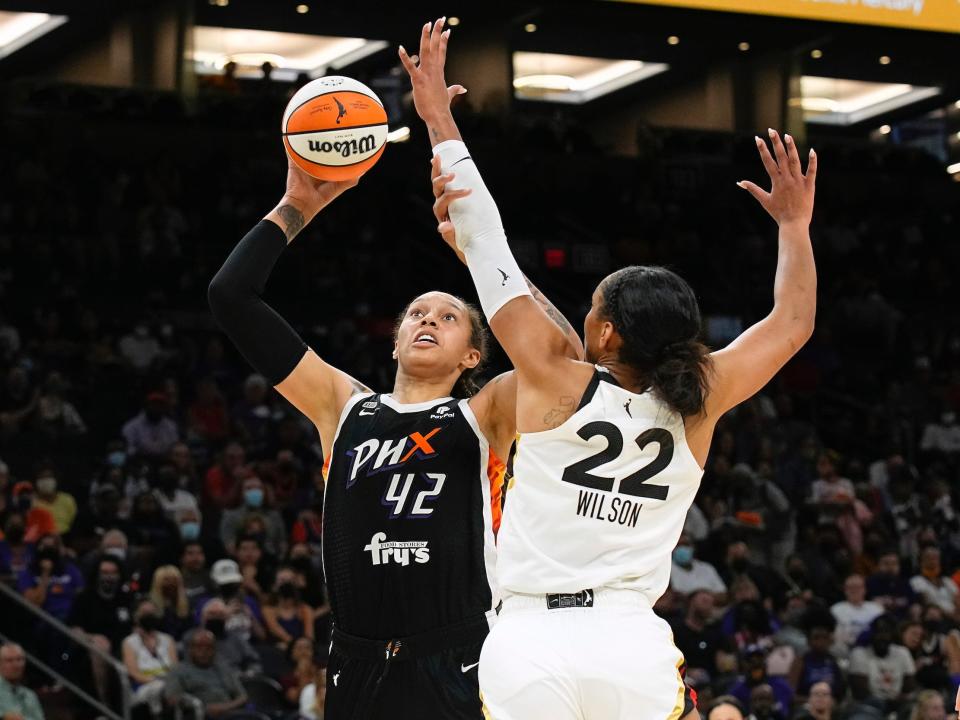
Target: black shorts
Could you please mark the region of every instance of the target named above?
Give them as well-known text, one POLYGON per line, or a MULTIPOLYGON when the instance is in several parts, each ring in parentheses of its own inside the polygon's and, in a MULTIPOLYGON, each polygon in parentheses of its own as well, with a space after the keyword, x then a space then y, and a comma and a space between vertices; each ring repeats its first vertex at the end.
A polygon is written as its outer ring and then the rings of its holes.
POLYGON ((324 720, 480 720, 484 717, 479 693, 478 668, 481 649, 489 628, 486 618, 482 616, 463 624, 410 638, 387 641, 374 641, 348 636, 334 629, 332 647, 327 669, 327 685, 324 720))

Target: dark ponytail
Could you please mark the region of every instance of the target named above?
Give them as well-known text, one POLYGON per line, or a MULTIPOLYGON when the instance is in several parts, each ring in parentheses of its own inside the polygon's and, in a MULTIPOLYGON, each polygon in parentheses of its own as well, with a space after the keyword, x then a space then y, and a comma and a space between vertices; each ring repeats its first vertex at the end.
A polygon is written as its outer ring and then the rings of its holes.
MULTIPOLYGON (((458 399, 470 398, 478 392, 482 386, 478 381, 478 376, 488 358, 489 334, 480 311, 476 306, 456 296, 451 296, 463 305, 470 323, 470 347, 477 350, 480 355, 480 360, 475 367, 464 369, 451 390, 451 396, 458 399)), ((407 307, 397 316, 394 327, 394 340, 396 341, 400 327, 407 313, 407 307)))
POLYGON ((693 290, 684 280, 670 270, 654 266, 630 266, 614 273, 604 280, 601 286, 604 319, 610 321, 621 338, 620 360, 634 368, 642 380, 670 407, 684 417, 696 415, 703 411, 708 383, 709 349, 698 340, 701 327, 700 311, 693 290))

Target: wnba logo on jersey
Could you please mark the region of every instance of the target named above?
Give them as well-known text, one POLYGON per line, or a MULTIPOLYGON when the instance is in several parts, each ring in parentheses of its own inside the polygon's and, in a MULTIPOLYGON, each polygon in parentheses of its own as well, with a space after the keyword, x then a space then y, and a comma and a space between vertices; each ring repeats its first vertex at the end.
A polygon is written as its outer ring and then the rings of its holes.
POLYGON ((411 558, 416 564, 426 564, 430 558, 429 550, 427 541, 386 541, 386 533, 380 532, 373 535, 369 544, 364 547, 364 551, 370 552, 373 566, 387 564, 391 561, 404 566, 410 565, 411 558))
POLYGON ((428 459, 438 455, 430 441, 441 429, 436 427, 425 435, 419 432, 415 432, 406 437, 396 440, 381 440, 374 438, 364 442, 347 452, 348 457, 352 458, 349 477, 346 484, 348 488, 356 481, 359 470, 369 463, 366 473, 369 476, 381 471, 393 469, 403 465, 412 458, 428 459))

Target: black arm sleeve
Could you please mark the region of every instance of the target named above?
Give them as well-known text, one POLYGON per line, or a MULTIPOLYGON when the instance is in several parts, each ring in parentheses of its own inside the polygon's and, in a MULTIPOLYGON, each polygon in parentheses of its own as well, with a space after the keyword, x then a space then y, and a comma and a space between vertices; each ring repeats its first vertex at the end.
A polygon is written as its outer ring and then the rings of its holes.
POLYGON ((214 317, 248 362, 275 386, 290 374, 306 353, 307 346, 290 325, 262 300, 262 296, 269 274, 288 243, 283 232, 274 222, 263 220, 250 230, 233 250, 212 280, 208 289, 208 301, 214 317))

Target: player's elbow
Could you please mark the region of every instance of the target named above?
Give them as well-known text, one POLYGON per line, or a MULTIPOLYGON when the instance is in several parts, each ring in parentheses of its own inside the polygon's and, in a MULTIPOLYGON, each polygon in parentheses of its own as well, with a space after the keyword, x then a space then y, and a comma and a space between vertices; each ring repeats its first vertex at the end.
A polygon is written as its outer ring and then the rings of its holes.
POLYGON ((207 296, 208 304, 214 316, 219 321, 224 315, 225 310, 237 301, 237 294, 236 289, 233 285, 224 275, 222 271, 216 274, 209 283, 207 291, 207 296))

